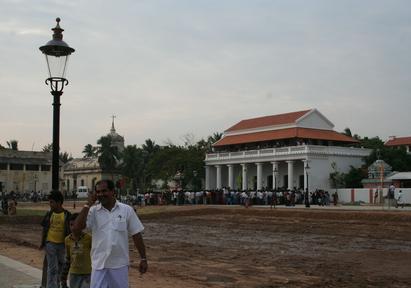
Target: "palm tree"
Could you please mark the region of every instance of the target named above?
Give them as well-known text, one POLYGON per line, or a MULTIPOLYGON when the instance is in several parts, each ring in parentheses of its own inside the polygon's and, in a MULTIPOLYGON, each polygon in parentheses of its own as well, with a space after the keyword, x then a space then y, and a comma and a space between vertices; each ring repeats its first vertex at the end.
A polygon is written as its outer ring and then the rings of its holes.
POLYGON ((72 155, 67 152, 60 152, 59 155, 60 162, 61 161, 64 163, 66 163, 72 160, 73 159, 72 155))
POLYGON ((45 152, 52 152, 52 144, 50 144, 52 143, 48 144, 44 146, 43 145, 42 151, 45 152))
POLYGON ((149 139, 146 139, 145 142, 146 143, 142 145, 142 148, 145 153, 150 156, 152 155, 160 149, 160 146, 156 144, 153 140, 149 139))
MULTIPOLYGON (((66 163, 72 160, 73 159, 72 155, 67 152, 60 152, 59 155, 59 159, 64 163, 66 163)), ((51 153, 53 150, 53 146, 51 142, 50 144, 44 145, 42 149, 42 152, 46 152, 51 153)))
POLYGON ((208 152, 212 151, 212 145, 221 139, 223 135, 223 133, 215 132, 213 135, 208 137, 207 140, 208 149, 207 153, 208 152))
POLYGON ((96 156, 97 149, 98 148, 91 145, 92 144, 89 144, 85 145, 83 150, 82 153, 84 154, 83 158, 91 158, 96 156))
POLYGON ((7 141, 8 148, 16 151, 18 150, 18 141, 16 140, 9 140, 11 141, 7 141))
POLYGON ((351 128, 346 127, 348 128, 345 128, 343 134, 345 134, 347 136, 352 137, 352 133, 350 129, 351 128))
POLYGON ((97 142, 98 145, 100 145, 97 149, 98 161, 103 171, 110 172, 112 173, 115 169, 117 165, 117 161, 119 158, 119 154, 117 148, 118 147, 112 146, 112 140, 110 136, 102 136, 97 142))

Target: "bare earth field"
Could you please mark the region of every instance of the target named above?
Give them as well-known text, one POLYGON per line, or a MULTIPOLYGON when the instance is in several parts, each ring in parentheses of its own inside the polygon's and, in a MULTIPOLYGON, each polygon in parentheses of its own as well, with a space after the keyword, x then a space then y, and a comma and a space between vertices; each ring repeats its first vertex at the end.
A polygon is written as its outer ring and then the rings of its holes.
MULTIPOLYGON (((411 287, 411 211, 362 211, 302 209, 284 208, 279 209, 231 207, 189 207, 142 208, 139 214, 145 227, 144 239, 146 243, 149 262, 149 272, 142 276, 137 272, 138 256, 132 247, 131 287, 159 288, 176 287, 254 287, 258 288, 279 287, 411 287)), ((42 266, 43 251, 36 250, 40 237, 39 217, 9 217, 7 221, 0 221, 0 254, 7 256, 38 268, 42 266)))

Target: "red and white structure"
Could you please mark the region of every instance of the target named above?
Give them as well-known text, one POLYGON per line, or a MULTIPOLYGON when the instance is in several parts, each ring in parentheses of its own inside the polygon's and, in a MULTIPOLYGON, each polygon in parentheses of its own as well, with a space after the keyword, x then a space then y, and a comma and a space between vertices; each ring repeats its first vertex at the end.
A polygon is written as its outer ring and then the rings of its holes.
POLYGON ((216 189, 227 187, 240 190, 284 187, 290 189, 295 188, 323 189, 328 190, 330 186, 329 174, 334 172, 332 166, 336 167, 338 172, 348 172, 351 166, 358 167, 363 164, 363 157, 368 156, 372 150, 352 147, 358 142, 350 137, 333 130, 334 125, 316 109, 307 110, 243 120, 239 122, 225 131, 222 138, 213 145, 213 153, 206 154, 205 163, 206 174, 205 185, 207 190, 216 189))
POLYGON ((407 153, 411 153, 411 136, 409 137, 401 137, 391 136, 388 141, 383 144, 386 146, 396 148, 404 147, 406 149, 407 153))

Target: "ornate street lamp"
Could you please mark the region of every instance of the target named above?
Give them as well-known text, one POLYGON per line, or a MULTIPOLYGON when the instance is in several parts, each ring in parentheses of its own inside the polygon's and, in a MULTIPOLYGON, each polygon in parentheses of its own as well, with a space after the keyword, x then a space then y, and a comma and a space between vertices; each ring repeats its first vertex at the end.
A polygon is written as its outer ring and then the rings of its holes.
POLYGON ((274 180, 273 178, 274 182, 274 190, 278 189, 277 188, 277 181, 278 171, 277 167, 274 167, 274 171, 273 169, 274 175, 274 180))
POLYGON ((309 208, 310 206, 309 192, 308 177, 308 171, 310 168, 309 164, 308 166, 308 161, 305 162, 304 170, 305 168, 306 178, 306 183, 305 200, 305 207, 309 208))
POLYGON ((36 186, 38 179, 38 175, 36 174, 34 174, 34 192, 38 192, 36 190, 37 187, 36 186))
POLYGON ((53 38, 43 46, 39 48, 44 55, 45 53, 49 77, 45 81, 46 84, 50 86, 53 97, 53 132, 52 155, 52 190, 59 191, 59 139, 60 117, 60 98, 63 93, 64 86, 68 85, 68 81, 65 77, 67 65, 69 57, 75 50, 67 45, 68 44, 62 40, 63 36, 62 32, 65 31, 59 26, 60 18, 56 18, 57 23, 56 27, 51 29, 53 32, 53 38))

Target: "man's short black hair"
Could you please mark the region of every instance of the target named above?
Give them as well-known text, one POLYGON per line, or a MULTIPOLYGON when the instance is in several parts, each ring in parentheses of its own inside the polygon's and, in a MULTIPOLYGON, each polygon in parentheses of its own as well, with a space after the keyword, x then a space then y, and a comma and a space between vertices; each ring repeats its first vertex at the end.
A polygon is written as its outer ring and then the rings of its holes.
POLYGON ((106 183, 108 190, 113 191, 114 191, 115 186, 113 181, 109 179, 101 179, 103 180, 99 180, 95 185, 95 191, 97 187, 97 185, 98 185, 102 183, 106 183))
POLYGON ((64 200, 64 198, 61 192, 59 191, 54 190, 52 191, 51 191, 48 197, 49 200, 54 200, 56 202, 63 204, 64 200))

